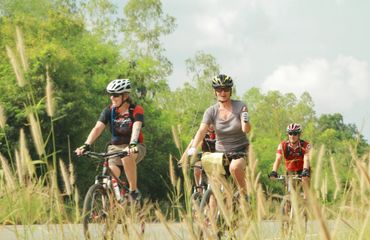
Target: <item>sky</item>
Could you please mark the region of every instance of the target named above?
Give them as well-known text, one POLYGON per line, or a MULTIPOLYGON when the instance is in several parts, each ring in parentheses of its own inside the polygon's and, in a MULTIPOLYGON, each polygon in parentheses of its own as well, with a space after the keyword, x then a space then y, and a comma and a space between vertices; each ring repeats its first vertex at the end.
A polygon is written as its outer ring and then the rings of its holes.
POLYGON ((341 113, 346 124, 355 123, 365 137, 370 142, 370 65, 370 32, 366 23, 370 23, 370 1, 366 0, 231 0, 162 0, 164 12, 176 18, 177 27, 173 33, 163 38, 165 54, 173 64, 173 73, 169 78, 169 84, 172 90, 181 87, 189 79, 186 74, 185 60, 194 57, 198 50, 214 56, 221 67, 221 72, 229 75, 234 79, 238 94, 242 94, 252 87, 258 87, 265 93, 270 90, 277 90, 283 93, 293 92, 298 97, 306 90, 314 100, 316 114, 341 113))
MULTIPOLYGON (((370 0, 200 0, 162 0, 162 9, 164 13, 176 18, 177 27, 173 33, 164 37, 162 43, 166 50, 164 54, 173 64, 173 72, 169 79, 169 86, 174 90, 182 86, 189 79, 186 73, 185 59, 193 58, 198 51, 213 55, 221 68, 221 72, 231 76, 234 80, 239 96, 254 86, 259 88, 265 93, 271 90, 277 90, 283 93, 292 92, 298 97, 306 90, 314 100, 316 115, 324 114, 341 113, 346 124, 354 123, 370 144, 370 55, 370 31, 366 23, 370 23, 370 0)), ((113 0, 121 6, 127 1, 113 0)))

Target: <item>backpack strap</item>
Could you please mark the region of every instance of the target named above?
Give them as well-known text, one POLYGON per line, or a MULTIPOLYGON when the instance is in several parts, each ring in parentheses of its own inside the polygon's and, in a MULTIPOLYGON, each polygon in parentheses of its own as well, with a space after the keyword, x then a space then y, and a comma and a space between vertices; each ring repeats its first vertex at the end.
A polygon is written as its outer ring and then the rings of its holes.
POLYGON ((116 108, 114 107, 112 107, 111 112, 111 126, 112 138, 116 137, 115 136, 114 126, 114 122, 116 115, 115 117, 116 113, 116 108))
POLYGON ((282 144, 282 145, 284 156, 285 159, 288 155, 289 157, 290 151, 290 147, 288 145, 288 141, 284 141, 282 144))
POLYGON ((305 141, 302 139, 300 139, 300 152, 299 152, 302 157, 303 155, 302 148, 304 145, 305 141))

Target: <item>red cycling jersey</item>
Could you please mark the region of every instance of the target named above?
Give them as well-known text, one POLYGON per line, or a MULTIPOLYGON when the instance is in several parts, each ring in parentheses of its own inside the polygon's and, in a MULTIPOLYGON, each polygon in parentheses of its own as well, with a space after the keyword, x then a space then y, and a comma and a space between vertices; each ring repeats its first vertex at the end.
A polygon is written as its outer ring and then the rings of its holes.
POLYGON ((308 154, 310 148, 310 144, 307 142, 303 140, 299 140, 299 141, 296 147, 292 147, 294 146, 288 141, 284 141, 280 143, 276 152, 281 155, 284 156, 286 169, 289 171, 302 171, 304 163, 303 159, 305 154, 308 154))

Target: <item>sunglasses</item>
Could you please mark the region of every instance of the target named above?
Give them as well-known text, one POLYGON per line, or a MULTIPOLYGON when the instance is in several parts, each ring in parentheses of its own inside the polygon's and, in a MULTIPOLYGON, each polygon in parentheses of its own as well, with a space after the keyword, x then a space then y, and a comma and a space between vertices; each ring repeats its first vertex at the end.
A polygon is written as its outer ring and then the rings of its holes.
POLYGON ((121 96, 123 94, 119 94, 115 93, 116 94, 110 94, 110 96, 113 96, 115 98, 121 96))
POLYGON ((297 136, 299 133, 300 132, 296 132, 294 131, 292 132, 288 132, 289 135, 297 136))
POLYGON ((215 91, 219 93, 223 91, 226 92, 230 92, 231 88, 216 88, 215 91))

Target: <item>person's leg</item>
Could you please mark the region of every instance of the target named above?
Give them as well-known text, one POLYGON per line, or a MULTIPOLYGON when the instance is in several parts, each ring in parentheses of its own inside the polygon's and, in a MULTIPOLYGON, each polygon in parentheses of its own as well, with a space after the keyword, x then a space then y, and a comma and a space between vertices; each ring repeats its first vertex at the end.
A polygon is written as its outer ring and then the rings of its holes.
POLYGON ((231 174, 234 180, 237 184, 238 185, 239 193, 245 195, 247 194, 246 183, 245 178, 245 174, 246 160, 243 158, 238 158, 240 159, 235 159, 231 161, 229 168, 231 174))
POLYGON ((214 221, 217 221, 216 217, 217 215, 217 202, 216 198, 213 193, 210 197, 209 202, 209 206, 210 212, 209 217, 211 220, 212 224, 218 224, 214 221))
POLYGON ((128 183, 129 183, 130 191, 134 191, 138 189, 137 184, 137 163, 139 163, 144 157, 146 153, 146 148, 144 144, 139 144, 137 145, 138 153, 134 153, 129 156, 122 158, 122 162, 124 167, 124 169, 128 183))
POLYGON ((199 168, 201 165, 201 161, 197 161, 194 165, 195 166, 194 169, 194 176, 195 184, 197 187, 200 186, 201 182, 201 176, 202 172, 200 168, 199 168))
MULTIPOLYGON (((109 161, 109 167, 116 178, 119 178, 121 173, 121 170, 119 166, 122 166, 122 163, 120 158, 118 157, 114 157, 116 158, 110 158, 109 161)), ((113 152, 117 152, 115 151, 121 150, 114 145, 109 145, 107 151, 108 153, 113 152)))
POLYGON ((122 162, 124 167, 124 169, 128 183, 129 183, 130 191, 134 191, 137 190, 137 168, 136 164, 137 154, 130 154, 132 155, 122 158, 122 162))
POLYGON ((116 178, 120 178, 119 177, 121 173, 121 171, 119 167, 115 165, 111 164, 109 166, 112 172, 116 178))

